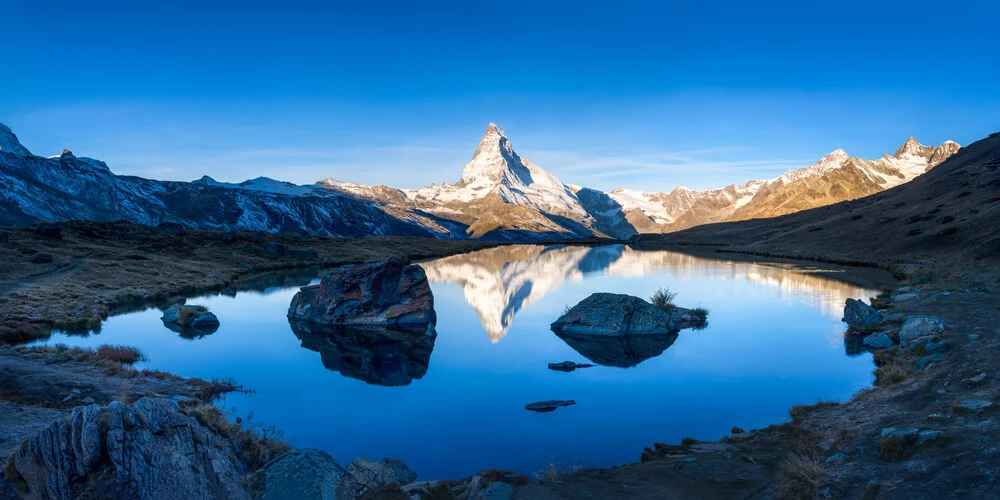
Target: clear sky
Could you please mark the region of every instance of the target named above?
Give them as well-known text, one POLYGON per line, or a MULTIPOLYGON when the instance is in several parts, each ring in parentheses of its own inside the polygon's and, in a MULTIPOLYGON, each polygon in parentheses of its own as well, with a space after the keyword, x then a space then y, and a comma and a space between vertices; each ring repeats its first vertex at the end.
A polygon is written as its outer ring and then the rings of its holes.
POLYGON ((3 5, 0 117, 35 154, 56 154, 64 148, 107 161, 114 172, 188 181, 205 174, 233 182, 263 175, 305 184, 327 177, 353 182, 410 187, 458 179, 487 123, 494 121, 505 129, 519 153, 568 182, 603 189, 669 190, 680 184, 699 189, 773 176, 789 168, 805 166, 838 147, 869 159, 891 152, 911 134, 927 145, 950 139, 966 144, 1000 129, 1000 9, 995 2, 710 2, 415 1, 321 2, 49 2, 6 0, 3 5))

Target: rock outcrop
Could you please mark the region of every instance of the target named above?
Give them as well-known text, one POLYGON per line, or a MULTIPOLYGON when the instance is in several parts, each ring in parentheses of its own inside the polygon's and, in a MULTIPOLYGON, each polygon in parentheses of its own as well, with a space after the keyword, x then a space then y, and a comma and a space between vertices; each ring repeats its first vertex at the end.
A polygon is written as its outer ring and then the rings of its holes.
POLYGON ((302 288, 293 298, 288 313, 289 318, 331 325, 429 326, 433 324, 436 318, 431 290, 423 269, 405 260, 394 259, 385 261, 343 266, 325 274, 320 284, 302 288))
POLYGON ((296 449, 274 459, 254 474, 250 486, 258 500, 355 500, 365 498, 384 498, 383 493, 398 491, 400 487, 413 482, 417 476, 407 465, 398 459, 386 458, 380 462, 361 456, 343 468, 326 452, 313 449, 296 449))
POLYGON ((162 499, 167 498, 203 499, 250 499, 241 484, 246 468, 235 456, 233 445, 215 432, 182 412, 176 401, 168 399, 142 398, 130 406, 115 401, 106 407, 95 405, 76 407, 66 420, 58 421, 31 436, 11 458, 6 476, 13 481, 21 498, 53 500, 80 498, 162 499))
POLYGON ((874 308, 860 300, 852 299, 848 298, 846 302, 843 319, 849 326, 853 330, 864 333, 873 331, 883 319, 882 314, 874 308))
POLYGON ((563 333, 613 336, 643 334, 666 334, 678 330, 671 317, 661 309, 640 298, 623 294, 595 293, 585 299, 558 318, 551 326, 554 331, 563 333))

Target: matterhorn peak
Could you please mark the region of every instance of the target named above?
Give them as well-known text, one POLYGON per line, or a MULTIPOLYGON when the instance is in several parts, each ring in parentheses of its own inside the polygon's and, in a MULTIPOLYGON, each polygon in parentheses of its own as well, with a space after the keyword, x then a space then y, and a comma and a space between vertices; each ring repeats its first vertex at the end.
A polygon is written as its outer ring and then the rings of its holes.
POLYGON ((519 181, 526 184, 531 183, 531 175, 521 159, 515 152, 505 133, 496 124, 491 122, 487 127, 471 160, 463 169, 461 183, 468 184, 486 183, 495 184, 505 180, 509 181, 519 181))
POLYGON ((10 128, 1 123, 0 124, 0 151, 11 153, 22 156, 31 156, 30 151, 21 144, 16 136, 10 128))

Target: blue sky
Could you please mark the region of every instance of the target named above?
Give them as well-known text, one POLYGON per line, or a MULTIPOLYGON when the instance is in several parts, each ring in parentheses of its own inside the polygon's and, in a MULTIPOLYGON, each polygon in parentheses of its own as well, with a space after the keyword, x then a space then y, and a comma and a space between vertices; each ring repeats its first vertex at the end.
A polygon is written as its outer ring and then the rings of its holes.
POLYGON ((1000 32, 975 20, 998 18, 1000 7, 988 2, 763 2, 518 2, 212 2, 49 2, 5 1, 0 72, 0 117, 35 154, 57 154, 62 148, 107 161, 115 172, 186 181, 205 174, 233 182, 261 175, 305 183, 328 177, 363 183, 413 187, 433 182, 456 181, 488 121, 503 126, 519 153, 568 182, 603 189, 669 190, 678 185, 706 188, 776 175, 789 168, 805 166, 837 147, 867 158, 891 152, 911 134, 927 145, 950 139, 966 144, 1000 129, 1000 32))

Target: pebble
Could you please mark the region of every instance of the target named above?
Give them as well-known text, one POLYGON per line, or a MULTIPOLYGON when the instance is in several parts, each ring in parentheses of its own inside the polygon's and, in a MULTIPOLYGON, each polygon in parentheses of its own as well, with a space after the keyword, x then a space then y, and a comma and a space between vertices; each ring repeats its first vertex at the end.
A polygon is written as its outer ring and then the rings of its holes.
POLYGON ((687 463, 692 463, 698 460, 696 459, 698 458, 690 457, 692 458, 688 458, 684 459, 684 462, 687 463))
POLYGON ((927 343, 925 346, 925 352, 928 354, 938 353, 942 353, 947 350, 948 342, 946 341, 941 342, 927 343))
POLYGON ((96 403, 96 401, 93 397, 87 396, 81 401, 85 404, 92 404, 96 403))
POLYGON ((969 385, 979 385, 984 381, 986 377, 986 373, 984 372, 976 376, 965 379, 964 378, 964 382, 969 385))
POLYGON ((945 359, 945 355, 942 353, 935 353, 923 357, 916 361, 916 365, 918 369, 923 369, 927 368, 934 363, 942 361, 945 359))
POLYGON ((849 459, 848 455, 844 453, 837 453, 827 458, 825 461, 826 464, 841 464, 845 462, 849 459))
POLYGON ((948 420, 949 416, 937 413, 926 416, 926 420, 933 422, 944 422, 948 420))
POLYGON ((73 399, 76 395, 75 393, 71 393, 65 397, 62 401, 63 403, 68 402, 73 399))

